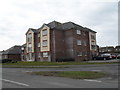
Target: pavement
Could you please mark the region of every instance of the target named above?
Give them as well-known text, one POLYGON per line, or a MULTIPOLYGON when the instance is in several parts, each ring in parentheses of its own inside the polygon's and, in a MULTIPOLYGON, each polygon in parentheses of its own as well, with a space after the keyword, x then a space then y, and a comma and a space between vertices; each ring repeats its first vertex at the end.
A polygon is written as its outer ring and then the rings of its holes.
POLYGON ((5 88, 118 88, 118 64, 98 64, 94 65, 69 65, 68 64, 69 68, 2 68, 2 78, 0 79, 2 82, 2 87, 5 88), (110 76, 98 79, 74 79, 59 77, 41 76, 36 75, 32 75, 27 72, 32 72, 34 71, 95 71, 108 73, 109 75, 110 76))
POLYGON ((112 59, 110 60, 97 60, 85 61, 88 62, 109 62, 107 63, 112 62, 120 62, 120 59, 112 59))

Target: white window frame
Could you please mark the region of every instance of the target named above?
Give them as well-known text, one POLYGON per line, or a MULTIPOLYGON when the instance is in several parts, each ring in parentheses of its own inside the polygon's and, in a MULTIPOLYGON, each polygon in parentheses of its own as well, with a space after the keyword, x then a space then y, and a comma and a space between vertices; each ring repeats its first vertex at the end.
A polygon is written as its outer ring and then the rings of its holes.
POLYGON ((47 29, 43 30, 42 29, 42 34, 43 36, 48 34, 48 33, 47 29))
POLYGON ((32 47, 28 47, 28 52, 32 52, 32 47))
POLYGON ((81 34, 81 30, 75 30, 78 32, 76 33, 80 35, 81 34))
POLYGON ((28 33, 27 36, 27 42, 32 42, 32 33, 28 33))
POLYGON ((95 40, 95 34, 93 33, 91 33, 91 40, 95 40))
POLYGON ((77 40, 77 45, 82 45, 82 41, 81 40, 77 40))
POLYGON ((42 46, 45 47, 43 46, 48 46, 48 41, 46 40, 42 42, 42 46))
POLYGON ((28 44, 28 47, 32 47, 32 44, 28 44))
POLYGON ((82 52, 80 52, 76 54, 78 55, 76 56, 82 56, 82 52))
POLYGON ((48 52, 43 52, 43 57, 48 57, 48 52))

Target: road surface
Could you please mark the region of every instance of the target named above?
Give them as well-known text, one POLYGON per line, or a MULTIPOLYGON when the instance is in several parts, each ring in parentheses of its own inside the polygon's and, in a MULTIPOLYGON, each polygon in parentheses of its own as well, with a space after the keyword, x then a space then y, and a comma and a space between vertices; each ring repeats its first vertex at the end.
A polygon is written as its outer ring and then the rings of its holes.
POLYGON ((118 88, 118 64, 104 64, 100 65, 101 64, 97 65, 69 65, 69 68, 3 68, 2 71, 2 79, 0 79, 2 82, 2 87, 5 88, 118 88), (104 72, 109 73, 109 76, 107 77, 102 78, 98 79, 74 79, 59 77, 42 76, 32 75, 31 75, 26 72, 31 72, 34 71, 93 71, 104 72))

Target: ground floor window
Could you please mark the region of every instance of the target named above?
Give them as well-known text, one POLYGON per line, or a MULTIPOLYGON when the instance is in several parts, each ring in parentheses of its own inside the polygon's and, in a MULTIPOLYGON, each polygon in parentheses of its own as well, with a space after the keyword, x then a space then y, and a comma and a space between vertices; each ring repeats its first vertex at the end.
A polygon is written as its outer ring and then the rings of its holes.
POLYGON ((83 55, 86 56, 87 56, 87 52, 83 52, 83 55))
POLYGON ((38 52, 38 58, 42 57, 41 56, 40 52, 39 54, 38 52))
POLYGON ((48 52, 43 52, 43 57, 48 57, 48 52))
POLYGON ((82 52, 77 52, 77 56, 82 56, 82 52))

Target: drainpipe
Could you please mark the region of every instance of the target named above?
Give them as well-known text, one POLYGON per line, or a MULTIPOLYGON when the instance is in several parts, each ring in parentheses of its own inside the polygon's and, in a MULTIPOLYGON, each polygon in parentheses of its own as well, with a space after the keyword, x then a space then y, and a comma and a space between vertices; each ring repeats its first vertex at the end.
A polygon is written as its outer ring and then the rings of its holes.
POLYGON ((53 52, 54 52, 53 56, 54 54, 53 59, 55 62, 56 54, 56 49, 55 42, 56 44, 55 39, 55 30, 53 30, 53 52))

